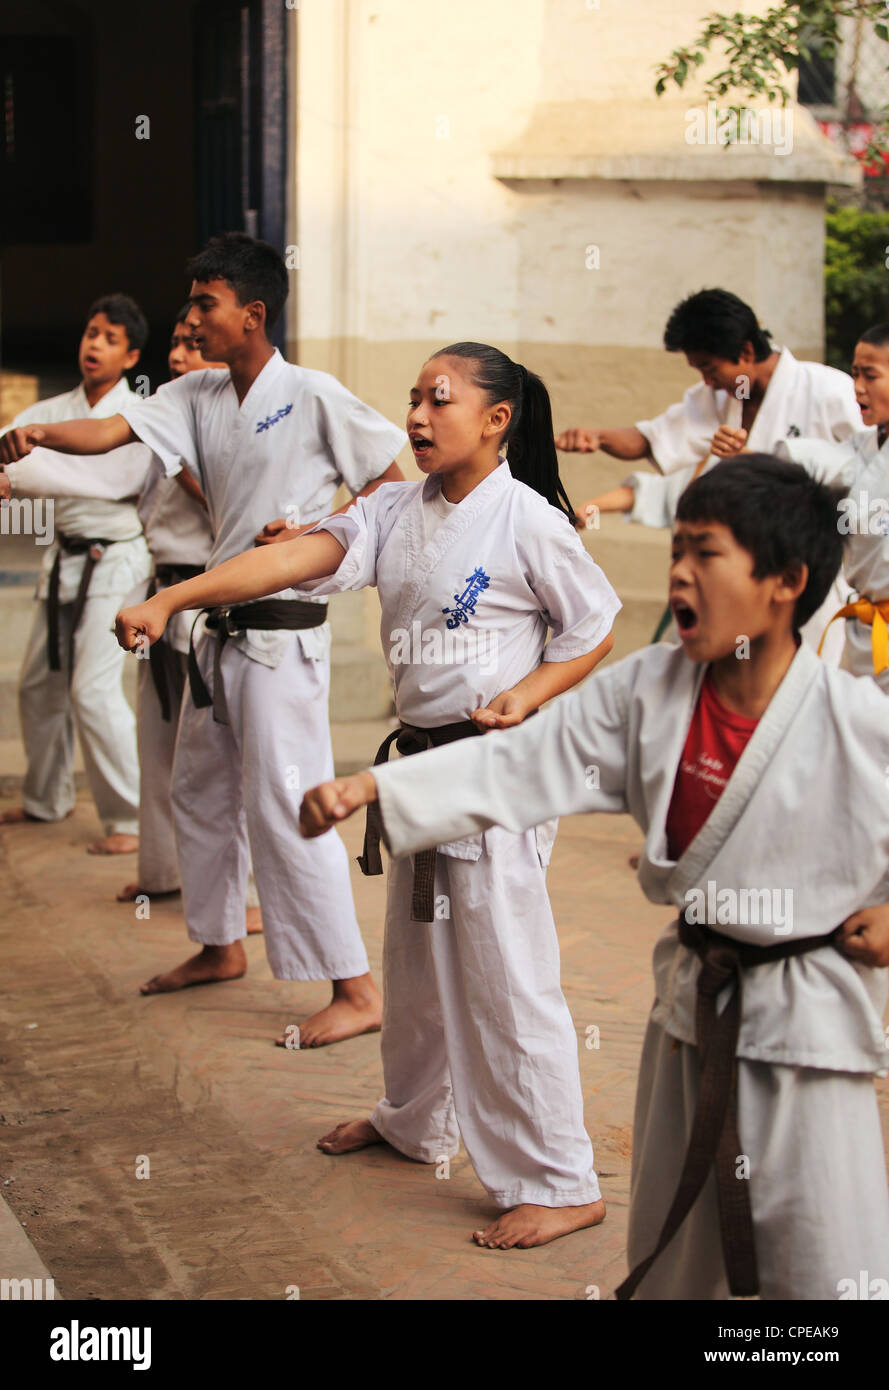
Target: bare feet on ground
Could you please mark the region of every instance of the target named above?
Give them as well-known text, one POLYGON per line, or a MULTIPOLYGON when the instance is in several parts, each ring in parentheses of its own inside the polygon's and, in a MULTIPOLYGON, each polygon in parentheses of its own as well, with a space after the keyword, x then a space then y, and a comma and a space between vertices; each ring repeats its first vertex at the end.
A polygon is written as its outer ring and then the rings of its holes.
POLYGON ((137 883, 131 881, 116 896, 116 902, 134 902, 139 897, 145 897, 149 899, 160 899, 178 896, 182 890, 178 889, 155 891, 144 889, 137 883))
MULTIPOLYGON (((0 825, 29 823, 48 824, 55 823, 30 814, 22 807, 16 807, 0 813, 0 825)), ((70 817, 73 813, 73 809, 66 813, 64 818, 70 817)))
POLYGON ((473 1238, 479 1246, 495 1249, 529 1248, 545 1244, 566 1234, 601 1223, 605 1217, 606 1210, 604 1200, 580 1206, 548 1207, 532 1204, 523 1204, 503 1214, 484 1230, 473 1232, 473 1238))
POLYGON ((362 1119, 339 1123, 334 1129, 317 1141, 317 1147, 327 1154, 338 1155, 355 1151, 374 1144, 384 1142, 382 1137, 368 1120, 362 1119))
POLYGON ((257 934, 262 933, 263 929, 261 911, 260 907, 246 908, 246 930, 248 935, 257 934))
POLYGON ((172 992, 193 986, 240 978, 247 971, 247 957, 242 943, 239 941, 226 946, 204 946, 200 952, 171 971, 156 976, 140 987, 140 992, 144 995, 172 992))
MULTIPOLYGON (((333 997, 330 1004, 298 1025, 298 1049, 327 1045, 366 1033, 380 1031, 382 1015, 382 998, 370 975, 366 975, 333 982, 333 997)), ((277 1046, 288 1047, 288 1038, 286 1033, 275 1040, 277 1046)), ((290 1048, 297 1051, 291 1040, 290 1048)))
POLYGON ((109 855, 133 853, 138 849, 139 841, 137 836, 129 834, 115 833, 97 841, 87 847, 87 853, 94 855, 109 855))

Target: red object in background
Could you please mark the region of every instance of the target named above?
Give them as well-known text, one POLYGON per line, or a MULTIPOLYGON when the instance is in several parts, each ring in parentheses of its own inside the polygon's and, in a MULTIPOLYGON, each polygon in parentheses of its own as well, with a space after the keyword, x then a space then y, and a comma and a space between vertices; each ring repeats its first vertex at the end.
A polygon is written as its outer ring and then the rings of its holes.
POLYGON ((865 177, 886 177, 889 172, 889 152, 883 151, 876 160, 866 161, 868 148, 878 127, 871 122, 862 121, 846 123, 834 120, 818 120, 817 123, 822 132, 832 143, 840 145, 862 164, 865 177))

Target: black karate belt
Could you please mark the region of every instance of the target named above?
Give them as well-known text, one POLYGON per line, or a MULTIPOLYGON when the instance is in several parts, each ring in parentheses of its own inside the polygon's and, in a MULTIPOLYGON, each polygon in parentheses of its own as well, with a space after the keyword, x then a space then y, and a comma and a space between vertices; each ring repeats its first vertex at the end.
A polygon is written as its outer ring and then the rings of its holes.
MULTIPOLYGON (((179 708, 184 686, 184 678, 179 655, 163 636, 149 648, 150 669, 164 722, 171 722, 173 708, 179 708)), ((204 572, 203 566, 178 564, 158 564, 149 582, 146 601, 155 595, 160 589, 195 577, 204 572)))
MULTIPOLYGON (((403 724, 388 735, 378 749, 373 766, 388 762, 392 742, 403 756, 408 756, 478 734, 482 732, 472 720, 465 720, 427 729, 403 724)), ((436 857, 436 848, 415 853, 411 911, 411 921, 428 922, 434 921, 434 884, 436 857)), ((380 847, 383 825, 378 801, 368 803, 363 851, 357 861, 364 876, 382 875, 383 869, 380 847)))
MULTIPOLYGON (((74 537, 58 532, 56 536, 58 548, 49 578, 47 610, 47 657, 50 670, 61 671, 61 658, 59 640, 60 616, 60 571, 62 554, 86 556, 83 572, 77 594, 73 604, 72 623, 68 646, 68 664, 67 679, 70 686, 73 673, 75 634, 83 614, 93 571, 108 547, 119 542, 111 539, 74 537)), ((137 535, 124 539, 129 540, 139 539, 137 535)))
POLYGON ((225 725, 229 723, 221 674, 221 656, 228 638, 249 629, 298 631, 322 626, 327 617, 327 604, 310 603, 302 600, 264 600, 259 602, 231 607, 220 607, 202 610, 207 616, 207 628, 217 633, 214 655, 213 695, 208 691, 197 662, 193 640, 194 624, 192 628, 188 657, 188 675, 193 702, 198 709, 213 705, 213 721, 225 725))
POLYGON ((737 1046, 742 1010, 743 970, 808 952, 835 943, 840 929, 826 936, 802 938, 765 947, 738 941, 706 926, 690 923, 684 913, 677 922, 680 942, 698 955, 702 963, 697 982, 696 1033, 700 1064, 699 1092, 690 1138, 676 1193, 653 1252, 633 1269, 616 1291, 617 1300, 628 1300, 655 1261, 675 1235, 693 1205, 715 1164, 722 1249, 731 1294, 747 1298, 758 1293, 759 1284, 748 1181, 735 1177, 736 1158, 743 1152, 737 1130, 737 1046), (717 997, 723 988, 734 983, 734 988, 722 1013, 716 1014, 717 997))

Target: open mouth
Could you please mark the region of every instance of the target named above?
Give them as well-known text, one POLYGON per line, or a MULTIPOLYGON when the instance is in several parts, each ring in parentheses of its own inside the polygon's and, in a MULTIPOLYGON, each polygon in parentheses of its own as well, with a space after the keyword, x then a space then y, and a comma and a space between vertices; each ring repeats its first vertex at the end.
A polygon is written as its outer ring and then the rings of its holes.
POLYGON ((673 615, 680 633, 688 633, 697 625, 698 615, 690 605, 679 599, 672 599, 671 604, 673 615))
POLYGON ((411 447, 416 455, 422 455, 429 452, 433 448, 432 441, 424 437, 416 435, 410 436, 411 447))
POLYGON ((99 366, 99 360, 92 356, 87 356, 84 360, 84 364, 88 369, 93 370, 99 366))

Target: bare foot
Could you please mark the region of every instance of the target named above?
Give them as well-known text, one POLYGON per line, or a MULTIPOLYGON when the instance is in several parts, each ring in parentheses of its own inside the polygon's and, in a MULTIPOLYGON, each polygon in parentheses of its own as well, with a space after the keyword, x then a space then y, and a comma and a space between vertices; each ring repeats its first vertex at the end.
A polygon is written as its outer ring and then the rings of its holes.
POLYGON ((523 1204, 505 1213, 483 1231, 473 1232, 473 1238, 479 1246, 495 1249, 529 1248, 545 1244, 566 1234, 601 1223, 605 1219, 606 1207, 602 1199, 596 1202, 580 1206, 548 1207, 532 1204, 523 1204))
POLYGON ((362 1119, 338 1124, 334 1129, 317 1141, 317 1147, 327 1154, 338 1155, 358 1150, 374 1144, 384 1142, 381 1136, 368 1120, 362 1119))
POLYGON ((248 935, 259 934, 263 931, 261 912, 260 908, 246 908, 246 930, 248 935))
MULTIPOLYGON (((29 823, 50 824, 55 822, 35 816, 28 812, 22 807, 17 807, 0 813, 0 825, 29 823)), ((66 813, 64 818, 70 817, 73 813, 73 808, 66 813)))
POLYGON ((116 902, 132 902, 141 896, 151 899, 159 899, 177 896, 182 892, 178 888, 161 892, 144 889, 136 882, 126 884, 116 896, 116 902))
POLYGON ((628 859, 628 864, 631 869, 638 870, 641 859, 641 853, 632 854, 628 859))
POLYGON ((138 849, 138 836, 127 834, 117 833, 108 836, 88 846, 87 853, 95 855, 109 855, 133 853, 138 849))
POLYGON ((245 974, 247 969, 247 960, 243 945, 239 941, 227 946, 204 946, 201 951, 170 972, 156 976, 140 987, 140 992, 144 995, 171 992, 197 985, 239 978, 245 974))
MULTIPOLYGON (((366 1033, 380 1031, 382 1015, 382 998, 370 975, 333 982, 333 998, 330 1004, 300 1024, 298 1032, 300 1049, 327 1045, 366 1033)), ((274 1040, 277 1046, 287 1047, 287 1034, 274 1040)))

